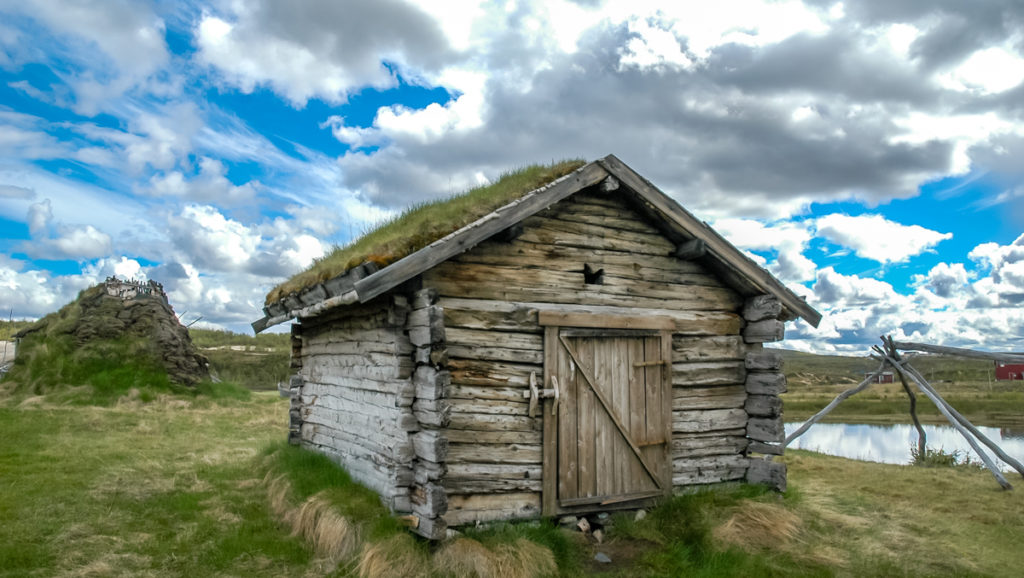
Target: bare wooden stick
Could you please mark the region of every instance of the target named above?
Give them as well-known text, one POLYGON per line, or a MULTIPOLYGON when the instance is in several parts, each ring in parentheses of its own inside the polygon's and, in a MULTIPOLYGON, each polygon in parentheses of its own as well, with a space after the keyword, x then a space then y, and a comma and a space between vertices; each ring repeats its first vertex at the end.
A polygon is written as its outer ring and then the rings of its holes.
POLYGON ((1001 353, 976 351, 968 349, 933 345, 910 342, 894 342, 893 345, 899 349, 909 351, 919 351, 923 352, 956 356, 970 358, 1019 363, 1024 363, 1024 354, 1014 353, 1001 353))
MULTIPOLYGON (((906 378, 902 373, 897 372, 899 376, 903 388, 909 399, 909 412, 919 436, 918 441, 918 456, 922 459, 926 457, 927 443, 927 436, 918 418, 916 411, 916 396, 910 388, 906 378)), ((898 361, 901 359, 898 351, 894 344, 891 336, 885 336, 881 338, 886 345, 885 349, 892 357, 898 361)))
POLYGON ((987 446, 1003 461, 1008 464, 1016 470, 1024 477, 1024 464, 1004 452, 997 444, 992 441, 973 425, 961 414, 940 396, 937 392, 914 367, 909 367, 909 372, 919 378, 920 383, 924 383, 927 388, 933 392, 955 418, 969 431, 983 443, 987 446))
POLYGON ((811 426, 819 421, 845 399, 867 388, 876 379, 877 375, 886 366, 883 361, 878 369, 857 386, 841 393, 828 405, 806 421, 796 430, 793 433, 786 437, 781 446, 783 448, 787 447, 792 441, 807 431, 811 426))
POLYGON ((919 389, 929 397, 954 428, 965 438, 1002 487, 1007 490, 1013 489, 1011 485, 1004 477, 990 457, 984 451, 968 430, 954 417, 945 403, 931 388, 925 381, 903 367, 901 363, 886 355, 886 359, 899 373, 905 374, 918 385, 919 389))

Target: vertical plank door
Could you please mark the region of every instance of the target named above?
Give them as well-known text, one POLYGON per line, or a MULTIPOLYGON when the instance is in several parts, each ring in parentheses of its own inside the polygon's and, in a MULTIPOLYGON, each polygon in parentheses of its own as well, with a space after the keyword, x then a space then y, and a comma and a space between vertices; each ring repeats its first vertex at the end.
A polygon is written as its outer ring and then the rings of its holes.
MULTIPOLYGON (((548 329, 546 334, 547 369, 560 385, 560 399, 556 414, 550 419, 558 422, 544 430, 556 434, 557 440, 545 439, 545 445, 555 445, 557 468, 545 468, 546 475, 554 469, 557 474, 557 501, 554 505, 549 495, 544 501, 561 509, 581 506, 614 504, 655 497, 669 493, 671 481, 669 462, 670 425, 666 419, 666 404, 671 404, 669 366, 664 345, 669 334, 650 331, 548 329)), ((546 488, 553 489, 549 479, 546 488)))

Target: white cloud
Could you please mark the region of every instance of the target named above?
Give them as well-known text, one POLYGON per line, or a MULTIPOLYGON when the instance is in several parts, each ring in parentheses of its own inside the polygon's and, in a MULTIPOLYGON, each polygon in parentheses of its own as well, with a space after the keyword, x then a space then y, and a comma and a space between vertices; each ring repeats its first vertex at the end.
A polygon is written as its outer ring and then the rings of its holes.
POLYGON ((971 274, 967 271, 962 263, 949 264, 942 262, 935 266, 926 275, 918 275, 914 277, 915 283, 926 288, 937 296, 946 299, 952 298, 961 292, 968 284, 971 274))
POLYGON ((343 103, 350 92, 367 87, 383 89, 397 85, 395 75, 385 61, 415 77, 420 70, 435 69, 439 58, 449 50, 439 25, 416 6, 397 0, 380 0, 364 3, 339 3, 332 0, 308 0, 300 10, 274 2, 255 1, 232 4, 230 14, 203 13, 193 32, 199 49, 198 59, 216 70, 227 84, 248 93, 260 86, 266 86, 288 99, 294 106, 303 107, 309 98, 319 98, 334 104, 343 103))
MULTIPOLYGON (((765 223, 750 219, 726 218, 714 221, 713 227, 728 240, 739 248, 750 251, 777 252, 776 258, 770 262, 765 261, 763 265, 783 282, 796 284, 815 279, 817 265, 803 254, 813 237, 806 221, 780 221, 765 223)), ((761 259, 756 255, 752 255, 756 259, 761 259)))
POLYGON ((52 207, 50 199, 44 199, 42 202, 31 204, 26 218, 30 233, 34 237, 46 233, 53 218, 52 207))
POLYGON ((945 87, 960 91, 976 91, 982 94, 989 94, 1003 92, 1017 86, 1024 81, 1024 58, 1010 48, 995 46, 976 51, 954 70, 939 75, 938 80, 945 87))
POLYGON ((196 32, 196 38, 200 48, 199 59, 220 70, 228 82, 248 94, 261 84, 269 84, 298 106, 303 106, 310 97, 316 96, 335 104, 345 101, 348 90, 364 84, 382 89, 395 83, 382 65, 375 74, 363 79, 353 78, 347 70, 322 59, 308 48, 297 43, 275 38, 258 38, 238 30, 237 26, 216 17, 207 15, 200 23, 196 32))
POLYGON ((226 177, 227 169, 221 161, 203 156, 198 160, 199 168, 198 175, 188 180, 181 171, 174 171, 164 174, 154 174, 143 192, 158 197, 174 197, 200 203, 215 203, 221 206, 237 206, 253 202, 260 187, 259 182, 251 181, 237 186, 226 177))
POLYGON ((243 270, 256 253, 260 243, 260 235, 239 222, 226 218, 217 208, 207 205, 188 205, 182 210, 181 214, 170 219, 168 225, 171 239, 192 258, 192 262, 216 271, 230 271, 243 270))
POLYGON ((74 259, 79 260, 92 259, 104 256, 111 250, 111 237, 89 224, 72 226, 54 222, 51 199, 47 198, 40 202, 30 205, 26 219, 33 241, 24 245, 25 252, 36 258, 53 259, 74 259), (56 229, 56 237, 51 237, 52 229, 56 229))
MULTIPOLYGON (((32 40, 38 50, 26 51, 17 47, 14 58, 40 58, 44 47, 58 60, 75 64, 74 72, 64 74, 76 93, 72 106, 80 113, 92 115, 98 112, 111 100, 119 97, 128 90, 145 82, 170 60, 165 40, 165 22, 152 11, 149 4, 119 0, 99 2, 80 1, 41 0, 28 3, 5 1, 0 4, 0 10, 29 17, 44 25, 48 34, 36 34, 32 40)), ((5 38, 0 40, 9 45, 5 38)))
POLYGON ((889 220, 880 215, 850 216, 836 213, 817 218, 816 223, 818 234, 832 242, 851 249, 860 257, 873 260, 883 264, 904 262, 917 255, 932 248, 943 240, 952 238, 952 233, 941 233, 916 225, 903 225, 889 220))
POLYGON ((45 241, 45 246, 56 251, 56 256, 73 259, 95 259, 109 254, 112 245, 110 236, 90 225, 70 227, 62 228, 58 237, 45 241))
POLYGON ((679 39, 669 30, 656 26, 652 26, 650 22, 645 20, 629 21, 628 26, 630 33, 634 34, 622 49, 620 66, 635 66, 642 69, 660 70, 669 67, 685 70, 690 70, 695 66, 695 62, 683 50, 679 39))

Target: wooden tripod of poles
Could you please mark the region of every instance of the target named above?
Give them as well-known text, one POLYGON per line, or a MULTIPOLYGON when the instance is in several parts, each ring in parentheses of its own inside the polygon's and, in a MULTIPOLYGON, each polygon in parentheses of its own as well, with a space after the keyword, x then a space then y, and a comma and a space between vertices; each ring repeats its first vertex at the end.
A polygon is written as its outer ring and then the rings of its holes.
POLYGON ((891 366, 900 377, 902 385, 910 400, 910 414, 919 435, 918 448, 919 455, 926 455, 926 436, 916 414, 916 397, 909 385, 908 380, 916 385, 919 391, 929 398, 957 431, 961 434, 1004 489, 1009 490, 1013 487, 1002 474, 994 461, 980 446, 979 442, 989 448, 998 458, 1012 467, 1024 478, 1024 465, 1004 452, 1001 448, 981 432, 953 407, 945 401, 918 371, 908 364, 912 356, 900 357, 899 350, 919 351, 977 358, 1016 361, 1024 360, 1024 356, 1011 354, 999 354, 914 343, 894 342, 890 336, 881 337, 883 347, 873 346, 873 358, 880 362, 878 369, 857 386, 841 393, 828 405, 809 419, 785 439, 782 446, 787 446, 830 412, 844 400, 868 387, 887 366, 891 366))

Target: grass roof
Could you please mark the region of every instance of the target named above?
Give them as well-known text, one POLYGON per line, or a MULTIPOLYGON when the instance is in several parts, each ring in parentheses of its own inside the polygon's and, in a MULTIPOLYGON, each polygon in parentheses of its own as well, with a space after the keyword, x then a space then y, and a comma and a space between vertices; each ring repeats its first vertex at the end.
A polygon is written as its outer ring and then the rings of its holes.
POLYGON ((385 221, 348 245, 336 247, 323 258, 315 260, 311 267, 274 288, 267 296, 266 304, 274 303, 292 292, 297 292, 335 277, 367 261, 373 262, 382 267, 390 264, 461 228, 528 193, 572 172, 585 164, 584 160, 572 159, 545 165, 532 165, 505 173, 494 183, 472 189, 451 197, 412 206, 393 218, 385 221))

